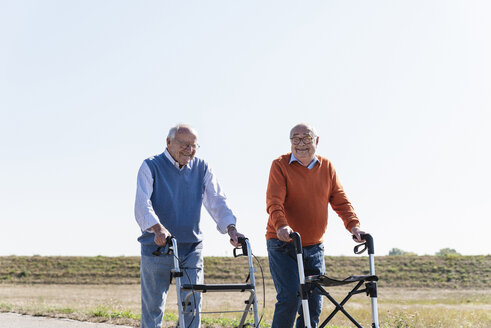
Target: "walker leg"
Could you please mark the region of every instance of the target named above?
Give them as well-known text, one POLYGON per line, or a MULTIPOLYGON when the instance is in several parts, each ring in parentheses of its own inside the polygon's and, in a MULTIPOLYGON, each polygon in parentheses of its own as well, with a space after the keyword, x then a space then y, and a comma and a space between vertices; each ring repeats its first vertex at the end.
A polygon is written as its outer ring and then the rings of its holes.
MULTIPOLYGON (((373 319, 372 327, 377 328, 379 328, 378 314, 377 299, 377 291, 376 286, 377 286, 376 282, 372 282, 374 286, 370 296, 371 296, 372 321, 373 319)), ((371 275, 375 275, 375 269, 374 258, 373 249, 371 253, 369 250, 369 263, 370 273, 371 275)))
POLYGON ((259 327, 259 321, 258 306, 256 293, 255 274, 254 276, 255 269, 253 263, 252 252, 250 244, 248 239, 244 239, 247 246, 248 252, 248 259, 249 271, 250 281, 254 288, 251 295, 252 300, 250 298, 249 301, 249 307, 251 304, 251 300, 252 302, 254 319, 254 327, 260 328, 259 327))
MULTIPOLYGON (((246 301, 246 305, 244 309, 244 311, 239 324, 238 327, 239 328, 243 328, 249 312, 251 305, 255 305, 252 303, 254 302, 255 292, 254 290, 251 290, 249 299, 246 301)), ((257 322, 255 322, 255 326, 253 327, 257 327, 257 322)))
POLYGON ((302 246, 301 241, 301 236, 296 232, 291 232, 290 236, 293 240, 296 252, 297 261, 299 277, 300 285, 300 294, 302 301, 302 306, 304 321, 305 328, 311 328, 310 315, 308 302, 308 298, 307 287, 305 283, 305 274, 303 264, 302 246))
POLYGON ((372 314, 372 321, 373 319, 372 327, 375 328, 379 328, 378 315, 377 302, 377 298, 375 297, 373 298, 371 298, 372 314))
POLYGON ((178 249, 176 239, 172 238, 173 251, 174 261, 174 268, 171 273, 176 279, 176 292, 177 296, 178 314, 178 327, 185 328, 184 315, 183 303, 181 297, 181 276, 182 274, 180 270, 179 259, 178 249))

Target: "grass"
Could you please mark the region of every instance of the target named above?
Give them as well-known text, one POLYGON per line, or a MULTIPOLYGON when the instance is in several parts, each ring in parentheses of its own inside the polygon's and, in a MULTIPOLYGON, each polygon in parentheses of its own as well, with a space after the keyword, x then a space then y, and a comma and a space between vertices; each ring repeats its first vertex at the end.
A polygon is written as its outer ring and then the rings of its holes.
MULTIPOLYGON (((18 285, 1 284, 0 289, 0 312, 15 312, 25 314, 69 318, 77 320, 122 324, 139 327, 140 299, 139 285, 52 285, 44 284, 32 285, 24 284, 18 285)), ((491 327, 491 289, 438 289, 380 288, 379 293, 379 315, 381 327, 491 327)), ((246 295, 242 293, 230 293, 225 296, 220 293, 208 293, 204 295, 203 310, 212 311, 222 309, 236 309, 241 308, 246 295)), ((370 299, 364 295, 354 295, 345 308, 364 326, 371 326, 370 299)), ((201 323, 206 327, 232 327, 237 325, 238 314, 227 314, 215 315, 205 314, 201 323)), ((174 327, 177 320, 177 310, 175 288, 171 288, 168 298, 167 310, 164 320, 164 327, 174 327)), ((274 306, 274 291, 272 287, 267 287, 266 308, 262 328, 270 327, 274 306)), ((352 327, 349 321, 339 314, 334 317, 331 327, 352 327)), ((344 288, 339 287, 329 291, 337 300, 341 299, 346 293, 344 288)), ((326 317, 333 309, 332 305, 325 300, 322 319, 326 317)), ((262 296, 260 302, 262 306, 262 296)))
POLYGON ((51 257, 37 256, 8 256, 6 257, 0 257, 0 283, 80 283, 103 284, 119 284, 138 283, 139 279, 139 257, 59 257, 55 256, 51 257))
MULTIPOLYGON (((89 314, 95 317, 103 317, 109 319, 126 318, 140 320, 140 315, 132 312, 128 310, 124 311, 119 310, 114 310, 106 306, 99 305, 95 309, 90 311, 89 314)), ((73 309, 72 311, 68 313, 74 313, 73 309)))
MULTIPOLYGON (((76 257, 8 256, 0 258, 0 283, 17 284, 80 284, 84 283, 97 284, 139 284, 139 257, 76 257)), ((489 288, 491 284, 491 255, 481 256, 384 256, 376 257, 376 268, 380 279, 379 287, 455 288, 489 288)), ((232 281, 236 282, 245 279, 246 270, 237 270, 237 267, 246 268, 246 258, 218 257, 205 257, 205 277, 209 283, 232 281)), ((344 278, 352 274, 368 274, 367 257, 360 257, 326 257, 327 272, 335 278, 344 278)), ((259 260, 264 271, 266 284, 272 285, 267 258, 261 256, 259 260)))
MULTIPOLYGON (((0 258, 0 312, 13 312, 34 315, 69 318, 77 320, 122 324, 138 327, 140 317, 139 261, 138 257, 25 257, 9 256, 0 258)), ((491 327, 491 285, 490 280, 491 260, 489 256, 388 256, 376 258, 376 268, 380 278, 379 287, 379 315, 381 327, 491 327)), ((245 258, 207 257, 205 261, 205 278, 208 283, 240 282, 245 279, 247 266, 245 258)), ((348 275, 367 273, 367 257, 326 257, 328 272, 334 277, 343 278, 348 275)), ((247 295, 240 293, 206 293, 203 300, 203 310, 212 311, 223 309, 230 310, 241 308, 247 295)), ((370 300, 364 294, 353 296, 346 308, 364 326, 371 326, 370 300)), ((262 328, 270 327, 275 301, 275 295, 266 258, 259 258, 265 274, 266 288, 266 306, 262 328)), ((206 327, 232 327, 238 325, 239 313, 216 315, 204 314, 201 323, 206 327)), ((175 327, 177 312, 175 289, 171 287, 163 327, 175 327)), ((334 318, 330 327, 352 327, 351 323, 338 313, 334 318)), ((339 301, 348 291, 338 286, 329 292, 339 301)), ((257 279, 258 295, 262 311, 262 286, 258 271, 257 279)), ((323 318, 333 309, 327 299, 324 303, 323 318)))

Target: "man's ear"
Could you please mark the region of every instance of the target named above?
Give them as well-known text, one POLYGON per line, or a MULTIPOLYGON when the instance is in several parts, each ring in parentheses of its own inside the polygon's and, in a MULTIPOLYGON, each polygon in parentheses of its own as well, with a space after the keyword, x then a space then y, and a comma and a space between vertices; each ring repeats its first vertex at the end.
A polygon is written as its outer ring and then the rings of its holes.
POLYGON ((170 141, 171 141, 169 137, 168 138, 167 136, 166 141, 168 147, 170 145, 170 141))
POLYGON ((319 140, 319 136, 317 136, 316 139, 316 147, 318 144, 319 140))

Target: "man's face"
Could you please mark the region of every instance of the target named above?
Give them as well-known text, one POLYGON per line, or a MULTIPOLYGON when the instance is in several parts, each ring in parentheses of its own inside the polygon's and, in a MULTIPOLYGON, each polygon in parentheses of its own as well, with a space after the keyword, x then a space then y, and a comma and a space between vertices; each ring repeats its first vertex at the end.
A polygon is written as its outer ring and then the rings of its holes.
POLYGON ((167 137, 167 148, 172 157, 179 163, 181 167, 187 165, 194 157, 198 146, 197 141, 197 136, 194 132, 189 129, 185 128, 180 128, 173 139, 167 137))
POLYGON ((314 159, 315 153, 319 138, 310 130, 306 127, 302 126, 298 126, 291 131, 290 139, 291 141, 291 150, 295 157, 305 165, 307 165, 314 159), (298 142, 298 144, 294 143, 298 142))

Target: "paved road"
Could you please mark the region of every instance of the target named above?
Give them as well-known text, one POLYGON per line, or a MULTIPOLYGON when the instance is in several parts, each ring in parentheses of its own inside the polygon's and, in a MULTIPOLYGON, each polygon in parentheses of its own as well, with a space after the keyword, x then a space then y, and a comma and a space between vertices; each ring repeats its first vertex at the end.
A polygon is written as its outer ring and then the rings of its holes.
POLYGON ((0 313, 0 328, 132 328, 128 326, 115 325, 100 323, 83 322, 67 319, 59 319, 22 315, 14 313, 0 313))

